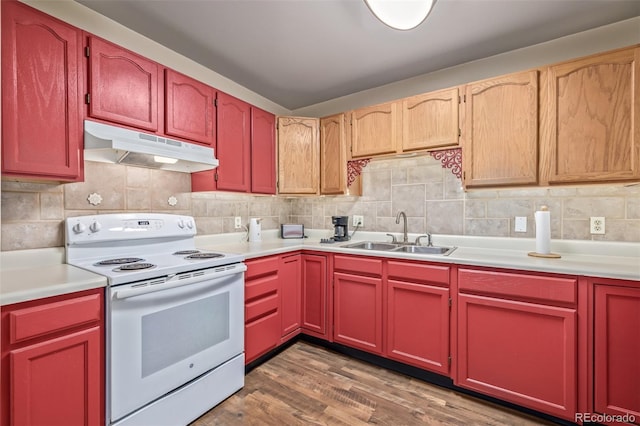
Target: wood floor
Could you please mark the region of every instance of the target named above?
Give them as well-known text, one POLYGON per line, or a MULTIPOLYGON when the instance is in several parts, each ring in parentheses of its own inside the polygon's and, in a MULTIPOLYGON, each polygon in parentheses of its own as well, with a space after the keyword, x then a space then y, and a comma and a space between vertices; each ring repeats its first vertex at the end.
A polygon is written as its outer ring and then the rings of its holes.
POLYGON ((277 356, 251 371, 245 378, 245 387, 240 391, 192 423, 191 426, 236 425, 271 425, 280 426, 303 425, 341 425, 350 426, 370 424, 399 426, 408 425, 505 425, 513 426, 546 425, 553 424, 490 403, 362 362, 305 342, 297 342, 277 356))

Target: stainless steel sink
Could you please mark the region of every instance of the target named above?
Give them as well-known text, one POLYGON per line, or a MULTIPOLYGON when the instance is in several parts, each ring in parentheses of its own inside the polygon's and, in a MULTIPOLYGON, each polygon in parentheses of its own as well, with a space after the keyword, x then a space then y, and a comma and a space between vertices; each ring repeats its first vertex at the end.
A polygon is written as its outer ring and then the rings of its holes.
POLYGON ((370 250, 387 251, 400 247, 396 244, 380 242, 361 242, 342 246, 340 247, 347 248, 370 250))
POLYGON ((419 245, 411 245, 395 243, 375 242, 367 241, 365 242, 354 243, 341 246, 343 248, 348 248, 366 250, 399 252, 417 254, 426 254, 447 256, 458 247, 423 246, 419 245))
POLYGON ((422 254, 433 254, 447 256, 452 252, 458 247, 451 247, 429 246, 405 245, 406 246, 401 246, 389 251, 422 254))

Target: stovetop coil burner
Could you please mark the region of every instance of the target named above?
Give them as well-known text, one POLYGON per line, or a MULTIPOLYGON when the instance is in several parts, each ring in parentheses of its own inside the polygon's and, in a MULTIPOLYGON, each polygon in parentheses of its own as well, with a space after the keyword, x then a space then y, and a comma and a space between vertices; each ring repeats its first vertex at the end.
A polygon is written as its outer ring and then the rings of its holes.
POLYGON ((188 256, 184 259, 207 259, 223 257, 224 256, 223 254, 215 253, 196 253, 188 256))
POLYGON ((180 250, 182 251, 177 251, 172 254, 175 255, 189 255, 199 253, 201 252, 198 250, 180 250))
POLYGON ((98 266, 103 266, 118 265, 129 264, 142 261, 145 259, 133 257, 129 257, 127 258, 121 258, 109 259, 101 261, 98 262, 93 265, 98 266))
POLYGON ((157 265, 155 265, 151 263, 132 263, 130 264, 126 264, 114 269, 114 271, 118 272, 122 272, 140 270, 153 268, 157 265))

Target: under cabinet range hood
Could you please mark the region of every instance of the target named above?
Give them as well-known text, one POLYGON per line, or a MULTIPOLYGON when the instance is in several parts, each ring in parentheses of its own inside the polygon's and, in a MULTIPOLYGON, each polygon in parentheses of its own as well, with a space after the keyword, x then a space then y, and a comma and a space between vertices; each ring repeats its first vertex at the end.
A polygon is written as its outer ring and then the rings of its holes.
POLYGON ((84 159, 90 161, 116 163, 135 166, 189 173, 214 169, 219 165, 219 161, 214 157, 214 150, 208 147, 171 139, 160 136, 87 120, 84 120, 84 159))

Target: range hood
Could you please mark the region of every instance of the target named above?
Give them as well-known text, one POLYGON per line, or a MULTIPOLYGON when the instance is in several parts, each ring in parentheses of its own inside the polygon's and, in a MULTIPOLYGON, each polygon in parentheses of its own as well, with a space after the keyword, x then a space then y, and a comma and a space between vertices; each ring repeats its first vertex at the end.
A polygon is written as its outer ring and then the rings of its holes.
POLYGON ((104 162, 190 173, 214 169, 219 165, 219 161, 214 157, 214 150, 207 147, 150 134, 96 122, 85 119, 84 124, 84 158, 88 161, 104 162))

